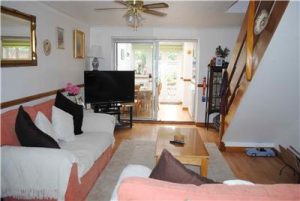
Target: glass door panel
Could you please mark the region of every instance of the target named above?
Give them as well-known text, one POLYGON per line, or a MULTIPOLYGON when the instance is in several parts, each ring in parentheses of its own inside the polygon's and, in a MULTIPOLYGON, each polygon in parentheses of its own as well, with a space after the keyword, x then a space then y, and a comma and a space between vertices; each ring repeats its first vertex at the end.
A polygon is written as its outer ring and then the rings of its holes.
POLYGON ((160 91, 159 102, 163 104, 179 104, 181 101, 182 97, 181 97, 183 93, 180 87, 180 77, 182 77, 183 59, 183 42, 178 42, 159 42, 159 52, 158 73, 160 77, 159 79, 162 86, 162 90, 160 91))
POLYGON ((151 120, 155 118, 155 103, 154 99, 155 95, 154 90, 154 83, 153 79, 154 71, 154 43, 150 42, 115 42, 115 54, 116 70, 122 71, 123 70, 135 70, 135 98, 133 110, 133 118, 141 120, 151 120))

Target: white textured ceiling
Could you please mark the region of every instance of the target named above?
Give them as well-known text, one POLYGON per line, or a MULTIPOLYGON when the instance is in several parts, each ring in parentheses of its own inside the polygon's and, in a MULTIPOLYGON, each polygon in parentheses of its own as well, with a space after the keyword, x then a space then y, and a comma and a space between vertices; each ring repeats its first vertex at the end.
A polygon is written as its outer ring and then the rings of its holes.
MULTIPOLYGON (((245 13, 229 13, 228 10, 235 1, 145 1, 145 4, 164 2, 168 3, 169 8, 165 9, 155 9, 168 14, 164 17, 158 17, 144 13, 141 15, 145 18, 144 27, 180 26, 189 27, 202 27, 237 26, 241 24, 244 14, 245 13)), ((123 16, 127 10, 117 10, 95 11, 94 8, 123 7, 122 5, 112 1, 45 1, 46 4, 74 18, 90 25, 91 26, 126 26, 123 16)))

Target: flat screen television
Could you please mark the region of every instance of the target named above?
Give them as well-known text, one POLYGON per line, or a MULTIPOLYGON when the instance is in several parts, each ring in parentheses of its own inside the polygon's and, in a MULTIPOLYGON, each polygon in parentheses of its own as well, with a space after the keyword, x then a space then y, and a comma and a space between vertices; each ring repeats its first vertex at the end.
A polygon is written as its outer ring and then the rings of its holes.
POLYGON ((85 103, 100 104, 121 103, 130 102, 134 102, 134 95, 135 75, 134 71, 84 71, 85 97, 85 103))

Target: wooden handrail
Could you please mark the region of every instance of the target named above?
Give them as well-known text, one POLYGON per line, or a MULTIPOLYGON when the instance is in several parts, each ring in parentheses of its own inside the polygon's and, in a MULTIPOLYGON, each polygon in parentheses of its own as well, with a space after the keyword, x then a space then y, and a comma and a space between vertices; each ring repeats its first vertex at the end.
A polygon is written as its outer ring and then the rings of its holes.
MULTIPOLYGON (((63 91, 64 89, 62 88, 60 89, 58 89, 45 92, 29 96, 20 98, 13 100, 5 102, 0 103, 0 108, 2 109, 13 106, 28 102, 39 99, 46 97, 51 96, 57 93, 57 91, 63 91)), ((82 87, 85 85, 83 84, 79 84, 78 87, 82 87)))
POLYGON ((247 20, 247 44, 246 49, 247 47, 246 66, 246 77, 248 81, 251 81, 252 77, 252 73, 253 55, 254 35, 254 28, 255 10, 255 2, 254 0, 250 0, 249 5, 247 20))

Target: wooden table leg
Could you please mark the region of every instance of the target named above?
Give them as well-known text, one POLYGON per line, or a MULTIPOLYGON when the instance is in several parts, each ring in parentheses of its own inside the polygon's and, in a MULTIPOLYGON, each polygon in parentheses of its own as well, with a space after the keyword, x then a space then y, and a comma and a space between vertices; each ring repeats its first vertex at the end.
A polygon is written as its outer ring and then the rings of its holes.
POLYGON ((203 158, 201 162, 200 171, 200 175, 203 176, 207 177, 208 171, 208 162, 206 158, 203 158))

